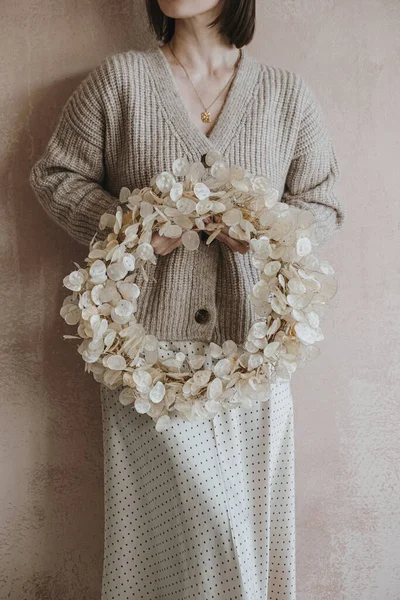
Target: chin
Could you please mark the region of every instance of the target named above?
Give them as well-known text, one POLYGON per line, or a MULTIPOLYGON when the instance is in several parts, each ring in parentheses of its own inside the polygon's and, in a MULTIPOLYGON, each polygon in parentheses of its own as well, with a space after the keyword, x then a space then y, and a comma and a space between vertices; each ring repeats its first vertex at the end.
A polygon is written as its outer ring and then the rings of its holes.
POLYGON ((179 19, 194 17, 204 13, 213 9, 219 4, 219 0, 158 0, 159 7, 165 15, 171 18, 181 18, 179 19))

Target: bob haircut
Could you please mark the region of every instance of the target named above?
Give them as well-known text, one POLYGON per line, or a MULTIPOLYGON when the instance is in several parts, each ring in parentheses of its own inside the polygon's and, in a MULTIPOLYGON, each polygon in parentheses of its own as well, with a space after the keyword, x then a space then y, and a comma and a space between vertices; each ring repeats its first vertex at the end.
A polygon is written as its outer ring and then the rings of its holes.
MULTIPOLYGON (((225 0, 222 10, 215 20, 208 24, 208 28, 218 25, 219 29, 219 33, 228 38, 229 42, 239 48, 250 43, 253 37, 255 28, 255 0, 225 0)), ((146 4, 149 26, 155 33, 158 40, 164 43, 168 43, 173 36, 175 28, 175 19, 169 17, 164 14, 158 4, 158 0, 146 0, 146 4)))

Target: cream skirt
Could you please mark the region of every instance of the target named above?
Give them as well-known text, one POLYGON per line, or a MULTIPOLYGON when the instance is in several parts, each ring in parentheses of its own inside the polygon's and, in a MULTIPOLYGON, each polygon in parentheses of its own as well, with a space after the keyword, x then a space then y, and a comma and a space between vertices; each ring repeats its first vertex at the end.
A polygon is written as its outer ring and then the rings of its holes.
MULTIPOLYGON (((122 387, 112 391, 101 384, 101 395, 103 422, 105 517, 102 600, 295 600, 295 522, 293 408, 290 381, 272 385, 271 399, 250 408, 230 409, 208 421, 187 422, 173 412, 168 430, 157 433, 154 421, 147 415, 139 414, 131 405, 123 406, 117 398, 122 387)), ((171 350, 198 354, 207 344, 200 342, 160 342, 162 359, 171 350)))

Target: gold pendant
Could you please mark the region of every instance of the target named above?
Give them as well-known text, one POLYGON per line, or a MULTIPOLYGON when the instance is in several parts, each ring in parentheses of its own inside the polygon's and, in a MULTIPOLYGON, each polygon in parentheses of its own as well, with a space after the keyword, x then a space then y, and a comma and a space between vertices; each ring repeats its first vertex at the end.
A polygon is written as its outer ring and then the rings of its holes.
POLYGON ((211 122, 211 116, 208 110, 207 110, 203 112, 202 111, 201 116, 202 122, 209 123, 211 122))

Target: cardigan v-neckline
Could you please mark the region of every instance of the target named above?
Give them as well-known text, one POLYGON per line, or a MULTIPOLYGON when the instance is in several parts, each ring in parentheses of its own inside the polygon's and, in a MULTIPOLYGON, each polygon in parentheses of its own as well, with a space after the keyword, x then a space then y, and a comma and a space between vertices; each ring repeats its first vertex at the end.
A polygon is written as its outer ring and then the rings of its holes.
POLYGON ((249 55, 246 47, 242 47, 242 54, 238 64, 236 73, 229 90, 222 108, 212 129, 206 134, 193 122, 182 96, 178 89, 175 78, 169 63, 160 46, 145 51, 148 66, 157 92, 161 108, 172 127, 194 154, 202 154, 212 150, 225 151, 234 135, 238 132, 250 103, 254 100, 256 84, 260 81, 260 73, 261 63, 254 57, 249 55))

